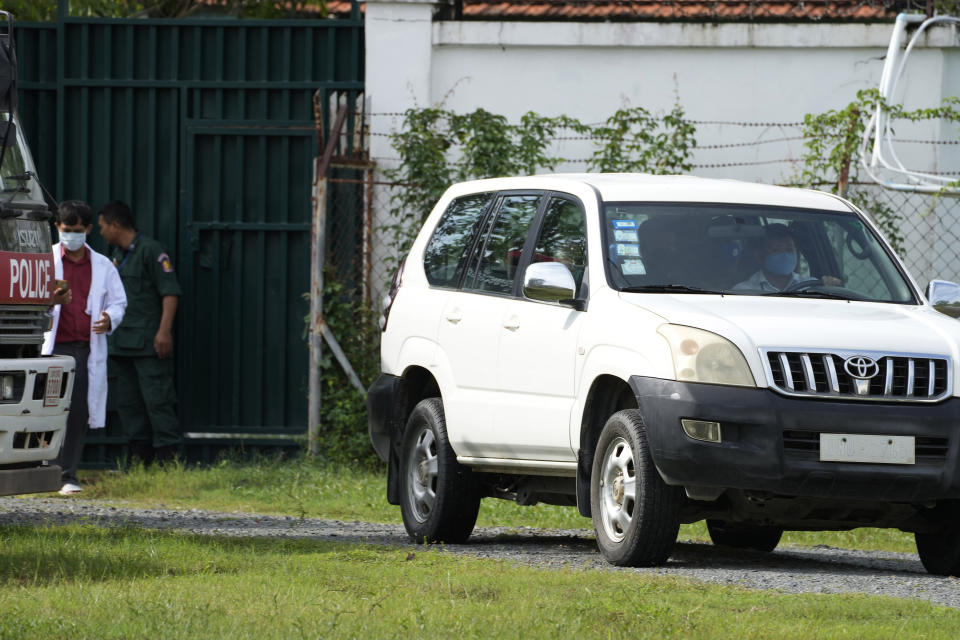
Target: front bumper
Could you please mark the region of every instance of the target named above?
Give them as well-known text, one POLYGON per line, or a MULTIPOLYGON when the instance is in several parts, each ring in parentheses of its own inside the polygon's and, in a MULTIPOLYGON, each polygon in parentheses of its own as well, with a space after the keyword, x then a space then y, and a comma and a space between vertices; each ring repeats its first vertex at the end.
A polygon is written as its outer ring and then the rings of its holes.
POLYGON ((629 379, 644 418, 653 459, 664 480, 671 485, 724 488, 767 492, 778 495, 874 501, 916 502, 960 497, 960 475, 958 471, 958 450, 960 446, 960 398, 951 398, 936 404, 903 404, 868 402, 840 402, 785 397, 769 390, 682 382, 637 376, 629 379), (916 464, 907 465, 819 461, 819 436, 820 432, 916 436, 917 442, 916 464), (681 427, 681 418, 720 422, 723 440, 719 444, 689 439, 681 427))
POLYGON ((0 495, 14 495, 30 493, 49 492, 57 491, 62 485, 61 476, 62 472, 61 467, 54 465, 44 465, 31 468, 26 468, 6 470, 0 470, 0 495))
POLYGON ((16 400, 0 402, 0 465, 21 465, 53 460, 58 455, 65 433, 68 412, 71 402, 75 370, 75 362, 71 356, 45 356, 37 358, 0 359, 0 374, 19 374, 24 381, 16 400), (59 367, 61 378, 60 393, 53 396, 46 396, 48 376, 54 367, 59 367))

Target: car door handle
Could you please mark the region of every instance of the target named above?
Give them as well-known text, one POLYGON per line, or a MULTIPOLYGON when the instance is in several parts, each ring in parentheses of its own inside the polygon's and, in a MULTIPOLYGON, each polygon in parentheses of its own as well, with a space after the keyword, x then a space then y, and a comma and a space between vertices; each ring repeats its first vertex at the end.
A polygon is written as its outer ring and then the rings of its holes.
POLYGON ((446 316, 447 321, 455 325, 459 323, 462 319, 462 313, 458 308, 446 316))
POLYGON ((520 324, 520 320, 518 316, 512 316, 504 322, 503 327, 509 330, 515 331, 519 328, 520 324))

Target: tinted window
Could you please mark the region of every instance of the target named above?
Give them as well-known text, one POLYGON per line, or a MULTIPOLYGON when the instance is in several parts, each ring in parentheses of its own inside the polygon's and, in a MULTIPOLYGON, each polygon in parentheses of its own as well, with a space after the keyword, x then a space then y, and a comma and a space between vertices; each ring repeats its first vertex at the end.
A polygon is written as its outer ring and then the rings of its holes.
POLYGON ((467 287, 480 291, 508 294, 512 292, 514 281, 527 234, 536 213, 541 196, 537 195, 518 195, 504 197, 480 254, 475 278, 471 287, 471 279, 468 275, 467 287))
POLYGON ((569 200, 554 198, 548 203, 531 262, 561 262, 569 268, 579 289, 586 267, 586 238, 585 219, 579 205, 569 200))
POLYGON ((726 204, 610 203, 605 208, 605 232, 612 285, 619 289, 652 290, 683 287, 694 290, 741 295, 770 295, 802 292, 810 296, 902 303, 914 302, 910 287, 873 232, 854 213, 726 204))
POLYGON ((492 194, 477 194, 455 199, 447 208, 437 226, 431 239, 424 252, 424 266, 428 282, 433 286, 444 287, 457 287, 467 259, 467 255, 487 204, 491 200, 492 194))

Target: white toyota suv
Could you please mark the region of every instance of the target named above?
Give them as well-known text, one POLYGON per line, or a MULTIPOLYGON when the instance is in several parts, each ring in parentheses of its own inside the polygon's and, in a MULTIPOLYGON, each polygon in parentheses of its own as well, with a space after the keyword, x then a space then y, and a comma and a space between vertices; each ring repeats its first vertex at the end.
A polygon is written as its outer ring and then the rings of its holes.
MULTIPOLYGON (((382 373, 368 392, 370 436, 377 453, 388 462, 388 501, 400 505, 407 532, 418 542, 463 541, 471 534, 482 497, 574 506, 592 520, 601 555, 616 565, 654 565, 668 560, 681 522, 704 520, 715 544, 771 551, 784 531, 892 527, 915 533, 920 559, 931 574, 960 573, 960 401, 955 366, 960 345, 959 321, 934 310, 870 220, 847 201, 821 192, 694 177, 586 174, 483 180, 452 185, 436 205, 393 281, 382 321, 382 373)), ((959 309, 960 286, 934 280, 927 294, 942 300, 945 312, 959 309)))

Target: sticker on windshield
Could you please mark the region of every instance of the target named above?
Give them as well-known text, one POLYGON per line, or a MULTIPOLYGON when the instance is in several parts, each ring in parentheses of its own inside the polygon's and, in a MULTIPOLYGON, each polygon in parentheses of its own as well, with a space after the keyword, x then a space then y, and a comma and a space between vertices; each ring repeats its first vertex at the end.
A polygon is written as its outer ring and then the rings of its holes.
POLYGON ((635 220, 631 220, 613 220, 612 223, 614 229, 637 229, 637 223, 635 220))
POLYGON ((624 275, 645 275, 646 273, 644 264, 641 259, 625 259, 621 266, 621 270, 624 275))
POLYGON ((619 256, 639 257, 639 245, 627 243, 616 244, 616 255, 619 256))
POLYGON ((638 234, 637 230, 634 229, 630 230, 614 230, 614 239, 618 242, 627 242, 638 243, 638 234))

